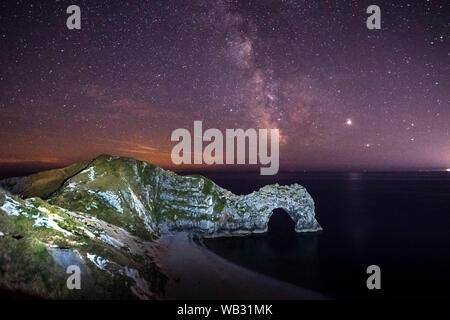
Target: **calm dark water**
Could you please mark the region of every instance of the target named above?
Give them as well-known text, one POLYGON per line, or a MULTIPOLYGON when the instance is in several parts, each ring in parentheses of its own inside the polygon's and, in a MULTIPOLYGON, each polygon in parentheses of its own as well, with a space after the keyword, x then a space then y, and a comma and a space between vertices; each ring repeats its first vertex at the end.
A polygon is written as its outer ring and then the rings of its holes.
POLYGON ((205 241, 206 246, 217 254, 233 262, 248 268, 303 287, 313 289, 335 298, 448 298, 450 287, 450 174, 446 172, 415 172, 411 173, 295 173, 278 175, 274 177, 262 177, 255 174, 204 174, 220 185, 238 194, 249 193, 268 183, 290 184, 296 182, 305 186, 315 200, 317 219, 324 229, 322 233, 294 234, 292 222, 280 212, 274 214, 269 226, 269 232, 264 235, 234 238, 209 239, 205 241), (373 264, 381 266, 381 290, 369 291, 366 286, 366 267, 373 264))

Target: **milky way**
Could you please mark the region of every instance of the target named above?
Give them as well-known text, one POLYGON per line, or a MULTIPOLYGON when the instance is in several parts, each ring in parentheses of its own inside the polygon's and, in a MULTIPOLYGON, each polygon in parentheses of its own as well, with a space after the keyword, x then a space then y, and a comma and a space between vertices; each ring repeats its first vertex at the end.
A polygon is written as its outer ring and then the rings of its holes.
POLYGON ((194 120, 202 120, 205 128, 278 128, 282 136, 280 171, 295 169, 405 169, 450 167, 450 66, 448 3, 441 1, 285 1, 265 0, 251 1, 201 0, 181 1, 3 1, 0 5, 0 162, 3 168, 41 163, 56 166, 106 153, 130 156, 171 168, 170 151, 174 144, 170 140, 170 133, 177 128, 192 128, 194 120), (81 7, 81 30, 68 30, 66 9, 71 3, 81 7), (381 30, 368 30, 366 9, 371 3, 381 7, 381 30))

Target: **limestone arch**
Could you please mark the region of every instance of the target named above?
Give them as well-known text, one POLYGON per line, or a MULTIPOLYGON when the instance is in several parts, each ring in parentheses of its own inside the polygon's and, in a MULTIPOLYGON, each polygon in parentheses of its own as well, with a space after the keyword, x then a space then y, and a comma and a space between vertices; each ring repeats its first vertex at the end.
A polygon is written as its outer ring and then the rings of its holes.
POLYGON ((269 214, 266 224, 266 231, 268 232, 272 229, 273 231, 278 230, 284 230, 288 232, 295 232, 298 219, 299 218, 291 213, 286 209, 282 207, 276 207, 271 210, 270 216, 269 214))

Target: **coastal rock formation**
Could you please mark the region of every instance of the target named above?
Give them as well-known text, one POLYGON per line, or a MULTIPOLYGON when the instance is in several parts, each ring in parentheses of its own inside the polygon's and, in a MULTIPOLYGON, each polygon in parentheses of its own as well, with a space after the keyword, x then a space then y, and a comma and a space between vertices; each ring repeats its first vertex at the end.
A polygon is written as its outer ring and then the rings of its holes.
POLYGON ((177 231, 189 231, 208 237, 248 234, 254 232, 265 232, 273 209, 283 208, 296 224, 296 232, 321 230, 314 216, 314 201, 305 189, 297 184, 289 186, 270 185, 248 195, 236 195, 200 175, 182 176, 138 160, 105 155, 92 160, 61 169, 45 171, 28 177, 7 179, 0 182, 0 287, 52 298, 72 297, 135 298, 147 299, 162 296, 167 278, 154 261, 154 250, 158 237, 163 233, 177 231), (71 264, 79 265, 84 277, 86 291, 67 290, 65 269, 71 264), (27 274, 34 274, 29 280, 23 281, 27 274))
MULTIPOLYGON (((53 187, 59 183, 49 178, 54 176, 53 171, 38 174, 39 178, 34 175, 20 180, 20 189, 14 179, 5 180, 1 186, 12 191, 25 190, 18 193, 26 198, 28 193, 45 199, 50 203, 74 211, 86 212, 106 221, 122 227, 137 235, 150 240, 158 236, 159 232, 182 230, 196 231, 206 236, 214 236, 265 232, 273 209, 281 208, 285 210, 296 224, 296 231, 316 231, 321 229, 315 218, 314 202, 306 189, 296 183, 290 186, 268 185, 248 195, 236 195, 220 187, 207 178, 197 175, 181 176, 174 173, 135 159, 108 156, 104 155, 97 158, 91 162, 76 166, 77 173, 67 179, 56 191, 53 187)), ((56 172, 61 176, 61 168, 56 172)))
POLYGON ((151 299, 162 295, 167 278, 153 260, 155 243, 134 236, 124 229, 100 220, 93 216, 80 212, 74 212, 52 205, 39 198, 31 198, 24 200, 0 188, 0 294, 5 290, 29 296, 57 299, 151 299), (81 290, 69 290, 67 286, 67 268, 73 264, 80 269, 81 290))

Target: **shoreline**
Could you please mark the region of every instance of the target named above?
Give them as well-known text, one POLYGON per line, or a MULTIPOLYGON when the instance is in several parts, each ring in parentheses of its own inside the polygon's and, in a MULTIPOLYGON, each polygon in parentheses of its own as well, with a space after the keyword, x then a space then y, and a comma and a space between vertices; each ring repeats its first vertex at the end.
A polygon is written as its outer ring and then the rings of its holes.
POLYGON ((193 240, 191 234, 187 232, 179 232, 163 235, 158 239, 154 257, 157 264, 169 279, 165 289, 165 294, 161 299, 181 299, 192 300, 196 299, 209 300, 236 299, 243 300, 322 300, 327 298, 322 294, 258 273, 235 264, 217 255, 205 247, 198 244, 193 240))

